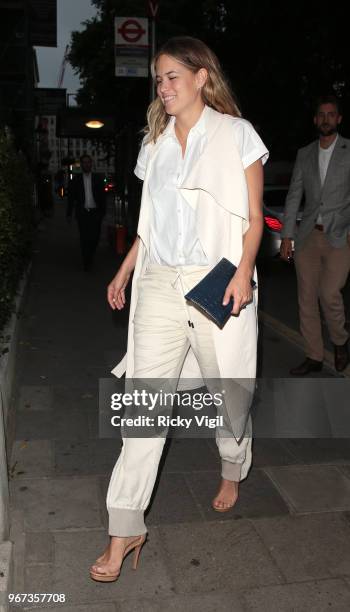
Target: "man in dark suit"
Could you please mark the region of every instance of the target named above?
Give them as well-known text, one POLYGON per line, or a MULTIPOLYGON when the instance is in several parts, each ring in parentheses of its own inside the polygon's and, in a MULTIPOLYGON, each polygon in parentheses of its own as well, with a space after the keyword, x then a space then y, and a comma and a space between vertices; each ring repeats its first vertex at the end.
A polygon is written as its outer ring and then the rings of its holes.
POLYGON ((282 233, 281 254, 282 259, 289 259, 292 255, 292 239, 295 239, 295 263, 297 275, 300 327, 305 342, 306 360, 289 372, 293 375, 300 376, 322 369, 324 351, 319 306, 320 302, 334 348, 336 371, 343 371, 349 362, 348 342, 349 334, 345 327, 345 316, 343 299, 341 291, 345 284, 350 270, 350 140, 343 138, 337 131, 342 119, 338 99, 334 96, 327 96, 319 99, 315 110, 314 123, 319 135, 318 139, 298 151, 292 178, 286 201, 282 233), (296 218, 303 194, 305 192, 305 204, 300 225, 296 230, 296 218))
POLYGON ((99 241, 102 219, 105 213, 106 203, 106 194, 104 188, 104 181, 99 175, 92 173, 92 160, 89 155, 83 154, 80 159, 82 173, 74 177, 69 186, 68 193, 67 219, 71 219, 74 209, 78 225, 80 236, 81 249, 84 268, 87 271, 91 269, 96 249, 99 241))

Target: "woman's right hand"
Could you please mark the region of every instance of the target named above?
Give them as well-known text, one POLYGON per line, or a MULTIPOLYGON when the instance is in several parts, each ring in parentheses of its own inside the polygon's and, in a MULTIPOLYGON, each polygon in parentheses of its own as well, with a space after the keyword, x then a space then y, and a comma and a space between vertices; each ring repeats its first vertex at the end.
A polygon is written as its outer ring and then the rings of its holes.
POLYGON ((108 287, 107 292, 107 301, 113 310, 117 309, 120 310, 125 306, 125 290, 130 278, 131 274, 135 267, 138 251, 139 242, 140 240, 138 236, 137 236, 132 246, 117 273, 108 287))
POLYGON ((125 290, 130 278, 131 273, 127 271, 122 267, 121 267, 111 282, 108 286, 107 291, 107 299, 109 304, 114 311, 116 309, 121 310, 125 305, 125 290))

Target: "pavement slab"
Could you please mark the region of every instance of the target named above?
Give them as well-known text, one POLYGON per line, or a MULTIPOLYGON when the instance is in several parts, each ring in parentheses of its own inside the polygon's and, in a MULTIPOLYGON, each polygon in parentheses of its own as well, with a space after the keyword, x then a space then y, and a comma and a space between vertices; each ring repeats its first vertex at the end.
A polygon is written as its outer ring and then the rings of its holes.
POLYGON ((257 373, 258 377, 267 377, 272 376, 279 377, 283 377, 287 376, 292 364, 301 362, 304 356, 303 351, 298 347, 292 344, 289 345, 287 353, 283 351, 283 339, 280 334, 269 328, 260 324, 259 328, 258 347, 260 348, 258 356, 257 373))
POLYGON ((239 488, 239 498, 233 509, 229 512, 225 513, 220 513, 213 510, 211 506, 211 502, 217 491, 220 480, 220 474, 213 472, 199 472, 186 475, 186 479, 192 491, 194 496, 202 510, 206 520, 211 521, 218 521, 261 516, 272 516, 286 514, 289 512, 287 505, 278 491, 271 481, 262 470, 253 468, 250 473, 248 478, 240 483, 239 488))
POLYGON ((15 435, 17 440, 28 439, 66 439, 68 432, 70 438, 85 439, 89 438, 88 411, 75 410, 70 412, 66 411, 35 412, 29 413, 22 413, 16 422, 16 431, 15 435))
POLYGON ((173 473, 169 476, 166 472, 162 472, 156 484, 151 501, 151 505, 146 516, 146 521, 148 525, 156 525, 176 523, 202 522, 203 518, 201 511, 191 493, 190 489, 186 483, 185 476, 182 474, 173 473))
POLYGON ((12 575, 13 583, 13 590, 20 593, 24 592, 25 553, 25 541, 24 518, 22 510, 16 510, 12 507, 11 512, 10 539, 13 543, 13 577, 12 575))
POLYGON ((96 350, 87 339, 81 343, 81 347, 78 344, 70 346, 69 356, 67 354, 65 348, 57 339, 48 345, 44 338, 39 338, 35 341, 35 346, 29 343, 25 343, 22 347, 22 353, 24 358, 28 360, 33 360, 34 365, 42 364, 43 359, 50 368, 50 366, 65 361, 65 363, 75 365, 80 364, 80 368, 101 368, 102 365, 107 372, 112 369, 113 364, 109 365, 105 363, 105 352, 96 350), (82 350, 84 354, 84 361, 82 364, 82 350))
POLYGON ((92 409, 96 410, 98 407, 98 391, 95 385, 91 385, 83 387, 79 385, 78 386, 56 385, 53 388, 52 401, 53 409, 62 411, 66 410, 70 411, 75 410, 80 410, 84 411, 88 409, 92 409))
POLYGON ((62 604, 58 607, 48 607, 38 608, 26 607, 22 609, 25 611, 41 610, 39 612, 117 612, 116 606, 112 603, 105 603, 101 600, 98 604, 94 604, 90 605, 88 604, 69 606, 62 604))
MULTIPOLYGON (((347 435, 348 430, 350 436, 349 419, 341 418, 344 411, 343 407, 334 406, 332 399, 329 395, 329 379, 284 377, 280 378, 276 377, 260 378, 257 382, 257 388, 254 398, 252 410, 253 431, 255 438, 273 438, 277 439, 294 438, 315 438, 338 437, 334 434, 339 428, 341 421, 343 428, 343 436, 347 435)), ((349 393, 349 384, 343 389, 345 398, 349 393)), ((342 385, 342 380, 338 378, 331 381, 342 385)))
MULTIPOLYGON (((145 516, 146 524, 152 526, 201 521, 205 519, 201 509, 193 495, 186 481, 185 474, 168 474, 162 471, 158 476, 152 496, 150 504, 145 516)), ((102 503, 102 509, 104 524, 108 526, 108 517, 105 502, 109 481, 109 474, 108 477, 100 478, 100 488, 102 503)))
POLYGON ((23 385, 20 389, 20 396, 18 402, 18 411, 33 411, 52 410, 52 391, 51 387, 47 386, 39 385, 23 385))
POLYGON ((220 470, 220 460, 215 441, 214 444, 210 444, 211 439, 173 439, 166 442, 165 448, 162 459, 162 467, 165 472, 180 472, 184 473, 211 470, 220 470))
POLYGON ((300 462, 286 445, 284 439, 262 438, 258 437, 253 440, 253 457, 254 467, 259 468, 267 466, 273 466, 288 465, 300 462))
POLYGON ((350 590, 342 579, 338 579, 316 581, 265 587, 251 590, 243 596, 244 602, 244 610, 247 612, 260 612, 264 611, 273 612, 304 612, 307 610, 310 612, 328 612, 331 608, 337 612, 347 612, 350 608, 350 590))
POLYGON ((98 478, 99 490, 99 494, 101 507, 101 511, 103 524, 108 531, 108 524, 109 522, 107 509, 106 504, 106 499, 110 478, 110 473, 107 477, 102 477, 98 478))
POLYGON ((118 458, 122 444, 121 438, 116 439, 114 438, 99 438, 95 439, 89 439, 89 449, 92 454, 110 454, 114 456, 116 461, 118 458))
POLYGON ((54 556, 54 538, 52 532, 37 531, 39 532, 27 532, 25 539, 25 560, 28 565, 37 564, 49 564, 53 562, 54 556))
MULTIPOLYGON (((91 439, 95 439, 99 437, 99 413, 95 410, 89 410, 88 412, 87 410, 88 428, 88 434, 91 439)), ((112 439, 117 440, 117 437, 112 439)))
POLYGON ((132 570, 130 554, 123 563, 121 574, 117 582, 106 584, 95 582, 89 577, 89 568, 105 548, 108 542, 108 537, 104 531, 97 531, 91 530, 87 533, 80 532, 60 533, 55 533, 55 557, 54 592, 64 592, 67 596, 67 603, 71 604, 96 603, 101 599, 105 601, 115 601, 129 599, 149 598, 170 596, 173 592, 173 582, 166 565, 163 550, 163 544, 157 530, 153 528, 150 532, 148 540, 142 549, 137 571, 132 570))
POLYGON ((12 507, 24 511, 25 531, 32 531, 75 528, 94 528, 102 526, 101 517, 101 511, 99 501, 98 484, 95 478, 77 478, 65 478, 57 479, 50 478, 12 481, 11 485, 12 507))
POLYGON ((285 439, 284 444, 287 449, 296 459, 300 463, 333 463, 350 463, 350 440, 347 438, 299 438, 295 439, 285 439))
POLYGON ((53 444, 51 440, 33 440, 26 439, 15 441, 13 445, 10 466, 10 473, 11 477, 22 478, 28 478, 50 476, 53 471, 53 444))
POLYGON ((278 584, 284 581, 281 573, 251 523, 246 520, 237 521, 210 523, 196 523, 189 525, 175 525, 159 527, 159 532, 167 553, 167 563, 178 593, 204 594, 214 592, 225 593, 252 586, 271 584, 278 584))
POLYGON ((339 468, 343 474, 345 474, 350 480, 350 466, 348 465, 340 465, 339 468))
POLYGON ((287 582, 314 580, 346 575, 350 575, 350 524, 341 513, 323 513, 304 516, 288 516, 284 517, 253 519, 253 524, 285 578, 287 582))
POLYGON ((188 611, 195 612, 212 612, 215 610, 220 610, 220 612, 243 612, 243 608, 236 594, 232 593, 209 593, 193 596, 188 594, 184 595, 178 595, 174 593, 173 597, 165 599, 161 598, 142 600, 127 600, 117 603, 117 612, 184 612, 188 611))
POLYGON ((111 473, 117 458, 119 454, 121 445, 119 441, 111 440, 104 441, 100 440, 86 440, 85 442, 81 440, 56 440, 54 454, 54 470, 56 475, 105 475, 111 473), (102 442, 108 442, 103 445, 102 442))
POLYGON ((97 363, 96 366, 90 365, 85 365, 77 359, 71 363, 62 356, 45 360, 45 354, 29 359, 26 360, 26 369, 22 372, 21 377, 22 384, 27 385, 31 383, 39 385, 41 381, 45 381, 49 385, 66 385, 68 386, 76 384, 76 381, 85 386, 91 386, 92 381, 97 389, 99 378, 106 378, 106 369, 97 363))
POLYGON ((308 465, 302 466, 274 467, 266 468, 266 471, 285 499, 291 506, 295 512, 320 512, 341 511, 350 510, 350 480, 337 466, 321 465, 308 465))
MULTIPOLYGON (((58 593, 58 591, 54 590, 54 581, 53 577, 54 569, 52 563, 44 563, 46 564, 35 565, 37 564, 28 565, 25 569, 24 588, 24 592, 29 593, 58 593)), ((43 606, 47 607, 47 602, 42 604, 43 606)), ((36 607, 41 607, 40 605, 36 604, 36 607)))

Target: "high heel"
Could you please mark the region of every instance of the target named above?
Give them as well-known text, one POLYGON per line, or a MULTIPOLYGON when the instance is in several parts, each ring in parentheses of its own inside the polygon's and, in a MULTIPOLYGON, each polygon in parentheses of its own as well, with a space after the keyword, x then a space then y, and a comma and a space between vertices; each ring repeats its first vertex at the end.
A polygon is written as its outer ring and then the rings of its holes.
POLYGON ((132 568, 136 571, 137 567, 141 549, 146 540, 146 534, 142 534, 135 540, 129 543, 125 548, 119 570, 114 574, 110 574, 99 572, 95 572, 90 569, 90 577, 94 580, 100 582, 112 582, 118 579, 120 574, 122 565, 125 558, 133 549, 134 553, 132 568))
POLYGON ((135 570, 137 569, 138 562, 142 546, 143 546, 144 540, 143 542, 137 545, 134 549, 134 555, 132 568, 135 570))

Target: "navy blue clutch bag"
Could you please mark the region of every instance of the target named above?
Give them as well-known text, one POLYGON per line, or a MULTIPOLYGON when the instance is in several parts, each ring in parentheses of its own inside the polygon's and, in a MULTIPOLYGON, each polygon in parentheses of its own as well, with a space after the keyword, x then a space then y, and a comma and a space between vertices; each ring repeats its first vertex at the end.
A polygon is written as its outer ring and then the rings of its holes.
MULTIPOLYGON (((222 258, 218 264, 194 287, 185 295, 186 299, 199 309, 212 320, 221 328, 223 327, 229 318, 233 307, 233 299, 231 298, 228 304, 224 307, 222 304, 223 297, 227 286, 238 268, 225 258, 222 258)), ((251 280, 252 288, 256 284, 254 280, 251 280)))

